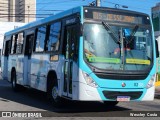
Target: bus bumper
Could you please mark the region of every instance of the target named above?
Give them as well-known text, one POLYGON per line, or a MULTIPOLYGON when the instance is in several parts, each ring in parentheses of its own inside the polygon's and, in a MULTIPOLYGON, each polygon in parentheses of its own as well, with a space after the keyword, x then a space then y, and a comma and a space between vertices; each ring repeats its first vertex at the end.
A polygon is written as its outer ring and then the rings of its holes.
POLYGON ((83 83, 79 83, 80 90, 79 93, 78 100, 85 101, 117 101, 117 98, 122 96, 123 97, 128 97, 126 96, 130 97, 129 101, 149 101, 154 100, 154 94, 155 88, 154 86, 148 89, 145 88, 140 90, 140 89, 129 90, 128 88, 128 90, 124 89, 123 90, 121 89, 108 89, 102 88, 98 87, 100 88, 95 88, 83 83))
MULTIPOLYGON (((104 87, 97 86, 99 87, 94 87, 87 84, 82 74, 83 74, 82 71, 79 72, 80 80, 79 82, 75 82, 78 84, 76 88, 78 95, 77 94, 73 95, 77 97, 74 97, 74 100, 89 101, 119 101, 121 97, 127 98, 129 99, 124 99, 125 102, 125 100, 132 101, 147 101, 152 100, 154 99, 155 87, 156 86, 153 86, 149 88, 144 87, 138 88, 133 88, 135 87, 129 88, 110 88, 103 86, 104 87)), ((131 83, 134 84, 134 83, 135 82, 131 83)), ((123 99, 122 100, 123 102, 123 99)))
POLYGON ((117 98, 122 98, 121 100, 124 101, 149 101, 154 100, 154 94, 155 88, 154 86, 148 89, 147 88, 141 89, 122 89, 124 90, 120 89, 105 89, 99 88, 99 90, 98 90, 102 100, 105 101, 103 100, 110 101, 119 101, 120 99, 117 98), (129 98, 127 99, 122 99, 124 98, 129 98))
POLYGON ((155 86, 152 87, 146 90, 146 92, 142 99, 142 101, 147 101, 154 100, 155 88, 155 86))
POLYGON ((79 89, 80 87, 79 91, 79 95, 78 98, 79 96, 78 100, 85 101, 101 101, 102 100, 98 91, 97 88, 92 87, 84 83, 79 83, 79 89))

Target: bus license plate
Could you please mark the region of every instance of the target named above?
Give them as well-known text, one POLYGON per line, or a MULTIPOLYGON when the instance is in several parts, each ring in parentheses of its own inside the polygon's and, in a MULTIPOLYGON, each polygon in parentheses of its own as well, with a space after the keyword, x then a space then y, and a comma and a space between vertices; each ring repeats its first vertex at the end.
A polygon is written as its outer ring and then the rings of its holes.
POLYGON ((130 101, 130 96, 117 96, 117 101, 130 101))

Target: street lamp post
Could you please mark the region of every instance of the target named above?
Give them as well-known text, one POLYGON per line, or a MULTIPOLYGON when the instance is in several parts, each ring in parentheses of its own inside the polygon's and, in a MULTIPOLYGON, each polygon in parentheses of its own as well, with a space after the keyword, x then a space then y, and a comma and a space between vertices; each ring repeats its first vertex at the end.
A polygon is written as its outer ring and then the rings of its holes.
POLYGON ((28 24, 29 22, 29 16, 30 18, 29 14, 29 10, 30 6, 28 6, 28 24))
POLYGON ((101 0, 96 0, 96 6, 99 7, 101 6, 101 0))

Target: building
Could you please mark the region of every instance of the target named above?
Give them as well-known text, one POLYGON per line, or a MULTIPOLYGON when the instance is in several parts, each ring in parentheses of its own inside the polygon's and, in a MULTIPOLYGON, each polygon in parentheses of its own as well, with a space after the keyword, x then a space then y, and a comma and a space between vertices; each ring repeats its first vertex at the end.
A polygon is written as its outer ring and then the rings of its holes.
POLYGON ((25 23, 13 22, 0 22, 0 28, 4 28, 2 29, 0 29, 0 49, 2 49, 3 45, 4 34, 9 31, 21 26, 25 25, 25 23))
POLYGON ((31 22, 36 20, 36 0, 0 0, 0 22, 22 22, 26 23, 31 22))
POLYGON ((158 38, 160 35, 160 2, 155 5, 157 6, 152 7, 152 19, 155 33, 155 37, 158 38))
POLYGON ((2 21, 7 22, 8 20, 8 10, 9 6, 7 5, 9 5, 8 2, 9 1, 4 0, 0 0, 0 21, 2 21))

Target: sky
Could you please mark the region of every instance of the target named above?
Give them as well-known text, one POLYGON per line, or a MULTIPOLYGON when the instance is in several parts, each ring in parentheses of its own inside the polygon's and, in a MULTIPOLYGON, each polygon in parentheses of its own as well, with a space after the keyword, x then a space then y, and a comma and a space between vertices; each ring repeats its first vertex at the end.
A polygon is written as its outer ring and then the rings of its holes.
MULTIPOLYGON (((37 19, 41 19, 41 18, 56 14, 65 10, 82 5, 90 5, 88 4, 92 2, 95 0, 37 0, 37 19)), ((114 8, 117 3, 121 9, 125 9, 137 11, 149 14, 151 14, 151 7, 155 6, 156 4, 156 3, 160 2, 160 0, 101 0, 101 6, 106 7, 110 7, 114 8), (129 7, 127 8, 122 8, 124 5, 129 7)))

